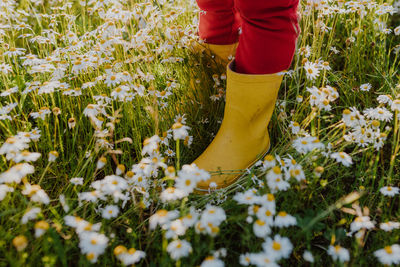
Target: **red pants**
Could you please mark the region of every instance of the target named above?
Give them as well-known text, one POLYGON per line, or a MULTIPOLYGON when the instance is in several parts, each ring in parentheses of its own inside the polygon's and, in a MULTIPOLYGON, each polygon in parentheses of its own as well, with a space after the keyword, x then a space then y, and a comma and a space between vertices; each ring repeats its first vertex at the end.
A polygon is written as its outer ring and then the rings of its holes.
POLYGON ((298 24, 297 7, 300 0, 196 0, 201 10, 199 25, 199 35, 206 43, 215 44, 231 44, 239 41, 235 59, 235 71, 240 73, 253 74, 264 74, 275 73, 289 68, 293 59, 297 38, 300 32, 298 24))

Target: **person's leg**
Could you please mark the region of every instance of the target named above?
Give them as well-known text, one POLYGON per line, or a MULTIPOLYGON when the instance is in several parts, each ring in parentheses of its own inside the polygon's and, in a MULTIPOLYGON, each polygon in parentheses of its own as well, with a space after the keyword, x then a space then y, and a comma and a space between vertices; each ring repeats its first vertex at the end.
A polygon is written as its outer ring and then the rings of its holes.
MULTIPOLYGON (((223 120, 220 128, 214 139, 206 149, 194 162, 199 168, 209 171, 212 176, 206 181, 200 181, 196 186, 196 193, 207 193, 210 188, 223 188, 235 182, 245 170, 251 166, 270 149, 270 141, 268 130, 268 125, 274 110, 276 101, 283 76, 279 72, 289 67, 294 54, 296 40, 299 33, 297 17, 297 10, 298 0, 235 0, 242 19, 242 33, 239 38, 239 44, 236 59, 227 64, 227 77, 226 100, 223 120)), ((275 167, 274 171, 278 178, 274 183, 280 181, 281 169, 275 167)), ((272 191, 278 188, 271 188, 272 191)))
POLYGON ((235 58, 236 66, 235 71, 240 73, 251 74, 267 74, 279 72, 288 68, 292 61, 295 50, 297 38, 300 32, 298 21, 297 9, 299 0, 235 0, 235 5, 241 16, 242 20, 241 33, 239 37, 239 44, 237 49, 235 58))
POLYGON ((206 42, 204 43, 219 45, 226 45, 236 43, 238 40, 238 35, 239 21, 235 17, 235 13, 234 0, 196 0, 198 5, 201 10, 199 20, 199 37, 206 42))

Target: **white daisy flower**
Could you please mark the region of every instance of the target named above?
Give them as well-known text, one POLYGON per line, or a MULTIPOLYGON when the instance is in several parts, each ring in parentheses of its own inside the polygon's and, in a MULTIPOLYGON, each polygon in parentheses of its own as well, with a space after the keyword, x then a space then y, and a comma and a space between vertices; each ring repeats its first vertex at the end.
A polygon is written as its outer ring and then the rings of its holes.
POLYGON ((104 157, 100 157, 98 161, 97 162, 96 169, 100 169, 104 167, 107 162, 107 159, 104 157))
POLYGON ((394 30, 394 34, 396 35, 400 35, 400 26, 397 26, 394 30))
POLYGON ((303 96, 299 95, 296 97, 296 101, 299 103, 303 102, 303 96))
POLYGON ((395 222, 389 221, 390 222, 381 223, 380 225, 380 229, 381 229, 387 232, 390 232, 395 229, 399 229, 400 228, 400 224, 399 222, 395 222))
POLYGON ((31 111, 30 116, 35 119, 37 118, 41 118, 39 119, 45 120, 46 115, 51 114, 51 110, 47 107, 43 107, 37 112, 32 112, 31 111))
POLYGON ((120 245, 120 246, 115 247, 114 251, 114 255, 126 266, 133 265, 138 262, 146 256, 146 253, 143 251, 137 250, 134 248, 126 249, 126 247, 120 245))
POLYGON ((306 74, 307 79, 314 80, 319 76, 319 69, 318 64, 308 61, 304 64, 304 67, 306 74))
POLYGON ((186 126, 179 122, 177 122, 173 124, 172 128, 173 132, 173 136, 174 140, 185 140, 185 139, 189 134, 188 135, 188 130, 190 130, 190 127, 186 126))
POLYGON ((330 155, 331 158, 334 159, 338 162, 343 164, 344 166, 348 167, 353 164, 352 159, 347 153, 343 152, 335 152, 330 155))
POLYGON ((220 207, 207 204, 203 212, 202 213, 200 220, 204 225, 208 225, 206 224, 211 223, 218 226, 219 225, 224 221, 226 220, 226 215, 224 209, 220 207))
POLYGON ((338 54, 339 52, 336 47, 332 46, 330 48, 330 52, 331 50, 334 54, 338 54))
POLYGON ((248 256, 250 259, 250 263, 258 267, 279 267, 279 265, 278 265, 270 254, 265 252, 261 252, 259 253, 252 253, 248 256))
POLYGON ((43 189, 38 185, 32 185, 28 183, 25 183, 24 188, 25 189, 21 192, 22 194, 30 196, 30 200, 34 202, 41 203, 47 205, 50 203, 50 199, 49 197, 43 189))
POLYGON ((34 227, 35 229, 35 237, 38 238, 44 234, 49 228, 49 223, 43 220, 36 222, 34 227))
POLYGON ((186 192, 180 189, 173 187, 168 187, 161 193, 160 198, 162 202, 166 202, 173 201, 184 198, 184 197, 188 195, 186 192))
POLYGON ((262 169, 264 170, 274 167, 276 165, 276 161, 274 156, 269 154, 265 156, 262 162, 262 169))
POLYGON ((300 132, 300 127, 299 123, 292 121, 291 120, 289 127, 291 128, 292 134, 296 135, 297 134, 300 132))
POLYGON ((364 110, 364 114, 367 118, 375 120, 385 121, 388 122, 392 120, 393 116, 393 114, 388 110, 384 107, 379 107, 375 108, 366 108, 368 109, 364 110))
POLYGON ((374 252, 374 256, 378 258, 379 262, 385 265, 396 265, 400 263, 400 245, 396 244, 394 244, 390 246, 385 246, 385 247, 374 252))
POLYGON ((164 209, 160 209, 162 210, 159 210, 154 214, 150 217, 149 226, 150 224, 150 229, 154 229, 159 225, 161 226, 175 219, 179 216, 179 212, 175 210, 171 211, 168 211, 164 209))
POLYGON ((363 115, 354 107, 350 107, 350 109, 347 109, 343 110, 343 115, 342 119, 346 126, 351 127, 353 127, 363 125, 365 124, 365 119, 363 115))
POLYGON ((78 193, 78 197, 79 201, 86 201, 94 203, 98 201, 98 199, 102 199, 104 198, 103 194, 99 191, 98 190, 94 190, 89 192, 84 192, 78 193))
POLYGON ((270 209, 264 206, 258 208, 258 205, 257 207, 256 216, 261 220, 266 222, 268 225, 272 227, 274 225, 273 222, 274 222, 273 217, 275 214, 275 207, 274 209, 270 209))
POLYGON ((258 204, 261 205, 267 209, 268 209, 274 212, 275 214, 275 206, 276 208, 275 198, 273 194, 269 193, 263 195, 259 197, 258 198, 258 204))
POLYGON ((286 178, 287 180, 291 177, 295 178, 299 182, 306 179, 305 176, 305 174, 301 165, 299 164, 295 164, 289 168, 289 172, 286 174, 290 174, 286 176, 291 176, 286 178))
POLYGON ((65 224, 68 226, 75 228, 76 233, 79 235, 84 232, 95 232, 99 231, 101 227, 101 223, 99 223, 93 224, 77 216, 72 216, 68 215, 64 217, 65 224))
POLYGON ((24 224, 25 224, 30 220, 35 220, 40 212, 41 212, 41 209, 37 207, 35 207, 26 211, 21 219, 21 223, 24 224))
POLYGON ((170 243, 169 243, 167 247, 167 251, 170 255, 172 259, 177 260, 178 260, 183 257, 187 257, 192 251, 192 248, 190 243, 185 240, 175 240, 170 243))
POLYGON ((271 229, 267 222, 263 220, 258 219, 254 222, 253 227, 253 231, 255 235, 256 236, 261 238, 265 238, 266 237, 271 233, 271 229))
POLYGON ((185 195, 188 195, 193 192, 197 184, 198 180, 194 176, 190 175, 179 175, 179 174, 183 174, 180 172, 178 172, 178 177, 175 180, 175 185, 177 189, 183 192, 184 192, 185 195))
POLYGON ((328 256, 329 255, 332 257, 333 261, 337 261, 338 260, 341 262, 348 262, 350 259, 350 255, 348 250, 344 248, 339 245, 334 246, 330 245, 327 252, 328 252, 328 256))
POLYGON ((377 98, 378 103, 382 104, 386 104, 391 105, 393 102, 392 97, 389 95, 379 95, 377 98))
POLYGON ((305 250, 303 254, 303 259, 308 262, 313 263, 314 263, 314 258, 311 252, 307 250, 305 250))
POLYGON ((31 165, 27 163, 18 163, 5 172, 1 173, 0 174, 0 183, 11 183, 15 182, 16 183, 20 183, 22 178, 30 174, 34 173, 34 166, 31 165))
POLYGON ((99 255, 103 254, 108 244, 108 240, 109 240, 105 235, 94 232, 85 232, 87 231, 80 233, 79 237, 80 237, 79 247, 80 247, 82 253, 85 254, 90 262, 94 263, 96 262, 99 255))
POLYGON ((244 253, 246 254, 241 254, 239 258, 239 262, 241 266, 249 266, 251 263, 251 253, 244 253))
POLYGON ((391 109, 392 111, 396 111, 400 112, 400 99, 398 99, 394 100, 391 104, 391 109))
POLYGON ((12 72, 12 68, 9 64, 3 63, 1 63, 0 66, 0 72, 4 74, 5 75, 6 75, 12 72))
POLYGON ((0 201, 2 201, 6 196, 8 192, 13 192, 14 190, 14 188, 12 187, 10 187, 4 184, 0 184, 0 201))
POLYGON ((19 153, 15 156, 14 161, 17 163, 22 162, 20 161, 30 162, 38 160, 38 159, 41 155, 40 153, 36 152, 30 152, 26 150, 25 150, 20 153, 19 153))
POLYGON ((22 48, 20 48, 10 47, 9 50, 4 52, 3 55, 6 56, 12 57, 13 56, 20 56, 25 54, 26 49, 22 48))
POLYGON ((280 178, 275 178, 274 180, 270 179, 267 180, 268 187, 269 187, 272 193, 274 193, 278 191, 286 191, 289 187, 290 189, 290 184, 286 181, 280 178))
POLYGON ((48 160, 49 162, 53 162, 59 157, 59 153, 56 151, 50 151, 48 156, 48 160))
POLYGON ((187 229, 182 219, 176 219, 171 222, 164 225, 163 228, 167 230, 165 233, 165 237, 168 239, 172 238, 176 238, 185 234, 187 229))
POLYGON ((258 196, 256 196, 256 190, 253 188, 243 192, 237 192, 232 198, 240 204, 252 205, 258 201, 258 196))
POLYGON ((142 156, 147 155, 145 154, 151 155, 156 151, 158 151, 158 145, 160 141, 160 137, 158 135, 154 135, 153 137, 147 138, 143 141, 142 156))
POLYGON ((106 219, 109 219, 117 217, 119 213, 119 209, 118 206, 114 205, 108 205, 102 209, 102 217, 106 219))
POLYGON ((370 229, 374 228, 375 222, 370 220, 370 217, 368 216, 357 216, 354 221, 350 224, 350 228, 351 232, 355 232, 360 230, 361 229, 370 229))
POLYGON ((59 199, 61 205, 63 209, 66 213, 68 213, 70 209, 65 199, 65 195, 64 194, 60 194, 59 199))
POLYGON ((198 219, 200 215, 199 214, 195 209, 194 207, 190 207, 190 212, 186 215, 181 218, 183 223, 186 227, 190 227, 194 226, 198 219))
POLYGON ((363 91, 369 91, 372 87, 370 83, 366 83, 361 85, 360 86, 360 90, 363 91))
POLYGON ((283 258, 288 258, 292 252, 293 246, 288 238, 284 237, 282 237, 279 235, 275 235, 273 239, 269 237, 266 240, 262 245, 263 249, 265 253, 269 254, 272 260, 274 261, 278 261, 283 258))
POLYGON ((6 154, 6 156, 7 160, 11 160, 10 159, 15 157, 17 153, 29 147, 29 142, 30 142, 29 138, 23 137, 12 136, 12 137, 7 138, 5 142, 0 148, 0 155, 2 155, 6 154))
POLYGON ((21 251, 25 249, 27 247, 28 243, 28 242, 27 238, 23 235, 17 235, 12 241, 13 246, 15 247, 17 251, 21 251))
POLYGON ((399 189, 398 187, 386 186, 379 189, 380 193, 384 194, 383 195, 392 197, 398 194, 399 194, 399 189))
POLYGON ((310 152, 315 149, 319 149, 321 150, 325 148, 325 145, 319 141, 320 140, 316 137, 311 136, 308 136, 304 137, 299 137, 293 141, 293 146, 297 151, 298 152, 302 154, 306 154, 306 153, 310 152))
POLYGON ((297 225, 297 221, 295 217, 290 215, 283 211, 281 211, 275 216, 274 225, 280 228, 297 225))
POLYGON ((70 183, 74 185, 83 185, 83 178, 81 177, 75 177, 70 179, 70 183))
POLYGON ((223 261, 213 256, 209 256, 205 258, 201 264, 200 267, 223 267, 225 266, 223 261))
POLYGON ((109 87, 111 87, 119 84, 120 82, 121 84, 122 79, 121 75, 118 73, 109 73, 111 74, 107 75, 105 80, 104 81, 105 84, 109 87))
POLYGON ((268 181, 276 181, 281 180, 283 179, 282 170, 279 166, 275 166, 269 170, 266 175, 267 182, 268 181))

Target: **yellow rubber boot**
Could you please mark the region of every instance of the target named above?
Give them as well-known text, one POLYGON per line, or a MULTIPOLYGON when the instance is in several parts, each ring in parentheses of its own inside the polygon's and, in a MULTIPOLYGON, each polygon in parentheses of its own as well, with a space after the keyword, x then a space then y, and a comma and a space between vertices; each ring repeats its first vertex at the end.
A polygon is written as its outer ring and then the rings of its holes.
POLYGON ((270 145, 270 141, 267 127, 274 109, 279 89, 282 81, 283 75, 279 74, 241 74, 232 70, 233 60, 227 66, 227 79, 226 100, 223 120, 220 129, 212 142, 206 149, 194 162, 200 168, 209 171, 211 175, 210 179, 206 181, 202 181, 198 183, 195 192, 202 194, 206 193, 210 190, 223 188, 233 183, 244 173, 245 169, 250 167, 269 150, 270 145))
POLYGON ((219 45, 204 43, 200 44, 199 42, 193 42, 191 45, 191 49, 196 53, 200 53, 205 52, 208 56, 213 57, 215 61, 219 64, 223 64, 225 67, 229 62, 234 57, 236 53, 236 49, 238 45, 238 42, 236 43, 225 45, 219 45))

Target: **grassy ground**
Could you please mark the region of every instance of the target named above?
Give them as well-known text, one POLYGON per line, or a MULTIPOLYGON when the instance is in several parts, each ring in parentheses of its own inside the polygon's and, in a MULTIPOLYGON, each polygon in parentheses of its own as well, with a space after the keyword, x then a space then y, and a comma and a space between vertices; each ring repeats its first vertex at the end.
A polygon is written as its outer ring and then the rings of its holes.
POLYGON ((161 192, 185 175, 179 171, 176 179, 165 167, 174 166, 177 170, 197 157, 215 136, 223 116, 225 82, 224 69, 206 55, 192 53, 187 47, 196 40, 197 8, 193 1, 82 1, 20 1, 0 2, 0 266, 63 266, 96 264, 106 266, 137 263, 146 266, 197 266, 211 255, 231 266, 240 266, 240 257, 246 253, 255 265, 262 255, 284 266, 304 265, 321 266, 333 265, 364 266, 385 263, 373 252, 386 247, 384 259, 400 264, 400 250, 387 247, 398 242, 400 230, 384 231, 379 223, 399 221, 399 196, 386 196, 379 190, 390 185, 394 193, 399 183, 399 115, 400 83, 399 79, 400 15, 390 8, 400 5, 393 1, 332 1, 328 3, 317 1, 301 1, 301 33, 298 40, 298 48, 290 70, 284 77, 270 128, 273 147, 270 153, 278 160, 274 163, 291 185, 287 190, 273 190, 267 182, 274 169, 259 164, 227 190, 204 196, 189 195, 168 203, 160 199, 161 192), (274 193, 277 212, 284 211, 296 218, 296 225, 280 228, 269 222, 272 233, 260 238, 253 227, 263 219, 253 213, 265 205, 258 200, 244 205, 232 198, 246 191, 253 197, 274 193), (184 227, 181 220, 175 221, 180 227, 171 227, 171 219, 150 230, 149 222, 162 215, 161 210, 176 211, 181 219, 194 208, 201 214, 208 204, 221 207, 227 216, 213 217, 205 212, 197 225, 184 227), (279 249, 263 251, 263 243, 277 234, 289 238, 294 249, 282 243, 282 251, 288 250, 288 258, 280 259, 277 255, 279 249), (189 127, 188 135, 181 140, 173 140, 173 126, 177 121, 189 127), (151 141, 149 145, 160 143, 158 153, 144 154, 143 143, 156 134, 163 140, 151 141), (184 251, 181 245, 172 250, 183 254, 176 258, 169 248, 179 239, 187 241, 191 248, 184 251), (114 173, 123 178, 94 189, 92 182, 110 178, 114 173), (319 138, 304 154, 305 144, 295 145, 308 135, 319 138), (296 167, 304 171, 305 179, 296 180, 289 170, 296 167), (145 258, 126 252, 120 245, 146 252, 145 258), (116 217, 108 218, 107 206, 120 209, 116 217), (305 249, 313 254, 314 263, 307 262, 303 257, 305 249), (330 245, 334 252, 343 257, 342 262, 328 255, 330 245), (71 183, 71 178, 82 178, 82 185, 71 183), (40 153, 40 157, 27 153, 21 150, 40 153), (40 138, 32 138, 35 128, 40 138), (57 155, 54 162, 48 153, 57 155), (95 117, 86 116, 96 110, 95 117), (312 149, 316 143, 321 149, 312 149), (171 231, 177 235, 168 238, 171 231))

